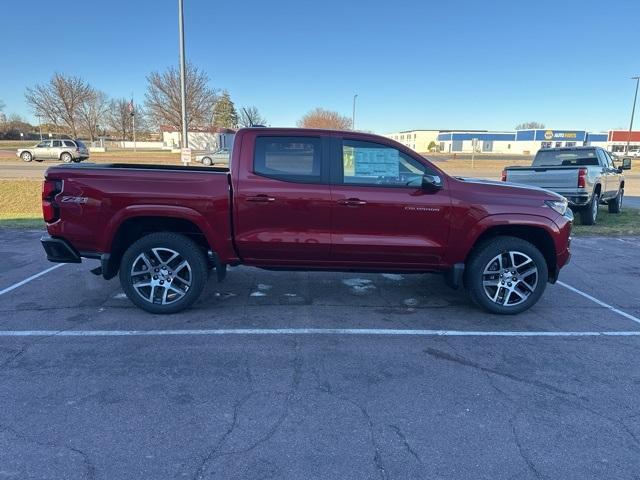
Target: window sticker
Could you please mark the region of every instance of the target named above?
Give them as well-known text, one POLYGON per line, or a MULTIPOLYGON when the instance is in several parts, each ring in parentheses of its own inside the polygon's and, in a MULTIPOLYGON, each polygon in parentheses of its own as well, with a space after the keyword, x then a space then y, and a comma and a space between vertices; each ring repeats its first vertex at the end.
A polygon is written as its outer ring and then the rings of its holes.
POLYGON ((377 177, 392 178, 399 179, 399 151, 394 149, 382 148, 355 148, 354 157, 354 164, 355 176, 360 177, 377 177))

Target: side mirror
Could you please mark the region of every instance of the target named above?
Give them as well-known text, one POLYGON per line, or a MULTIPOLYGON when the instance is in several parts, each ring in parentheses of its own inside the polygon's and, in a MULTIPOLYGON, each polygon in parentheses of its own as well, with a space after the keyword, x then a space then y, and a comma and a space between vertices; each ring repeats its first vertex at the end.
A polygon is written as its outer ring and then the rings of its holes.
POLYGON ((627 157, 626 157, 622 159, 622 163, 621 170, 630 170, 631 168, 631 158, 627 157))
POLYGON ((438 175, 425 174, 422 178, 422 189, 426 191, 435 191, 440 190, 443 186, 442 178, 438 175))

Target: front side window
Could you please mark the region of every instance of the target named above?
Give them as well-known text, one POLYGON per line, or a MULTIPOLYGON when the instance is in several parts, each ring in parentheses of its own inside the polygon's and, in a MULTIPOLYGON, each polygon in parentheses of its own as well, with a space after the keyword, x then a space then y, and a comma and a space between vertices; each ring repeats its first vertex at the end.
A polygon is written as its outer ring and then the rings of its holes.
POLYGON ((396 149, 388 146, 371 142, 348 140, 343 140, 343 184, 371 185, 401 187, 419 187, 422 182, 422 178, 425 172, 425 166, 396 149))
POLYGON ((255 144, 254 167, 254 173, 265 176, 290 181, 313 182, 321 182, 321 163, 322 155, 320 138, 312 137, 258 137, 255 144))
POLYGON ((50 141, 41 141, 37 146, 37 148, 48 148, 50 145, 50 141))

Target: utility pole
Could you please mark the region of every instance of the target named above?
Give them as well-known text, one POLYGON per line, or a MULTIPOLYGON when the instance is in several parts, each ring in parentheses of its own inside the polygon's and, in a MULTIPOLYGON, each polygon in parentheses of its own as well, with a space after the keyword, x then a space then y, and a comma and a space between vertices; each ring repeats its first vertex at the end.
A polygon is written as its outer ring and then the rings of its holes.
POLYGON ((355 124, 356 106, 356 99, 358 96, 358 94, 355 94, 353 97, 352 119, 352 130, 355 130, 355 124))
POLYGON ((39 114, 37 115, 39 122, 39 131, 40 141, 43 141, 42 134, 41 115, 39 114))
POLYGON ((625 151, 625 154, 628 155, 633 125, 635 109, 636 107, 636 103, 638 92, 638 87, 640 83, 640 76, 631 77, 632 80, 636 80, 636 85, 634 98, 632 110, 631 115, 630 125, 628 134, 628 138, 625 151))
POLYGON ((183 0, 178 0, 179 14, 179 38, 180 60, 180 80, 181 96, 182 130, 182 143, 181 147, 184 149, 188 148, 187 114, 186 109, 186 81, 185 77, 186 73, 185 56, 184 28, 183 7, 183 0))

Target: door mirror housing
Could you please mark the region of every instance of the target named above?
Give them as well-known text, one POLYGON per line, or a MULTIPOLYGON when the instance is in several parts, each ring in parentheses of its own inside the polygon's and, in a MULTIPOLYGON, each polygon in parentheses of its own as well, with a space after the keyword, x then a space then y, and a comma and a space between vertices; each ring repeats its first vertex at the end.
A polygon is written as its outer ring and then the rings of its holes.
POLYGON ((631 168, 631 159, 630 157, 626 157, 622 159, 622 164, 620 168, 622 170, 630 170, 631 168))
POLYGON ((426 191, 437 191, 443 188, 443 183, 442 179, 439 175, 435 175, 425 174, 422 178, 422 189, 426 191))

